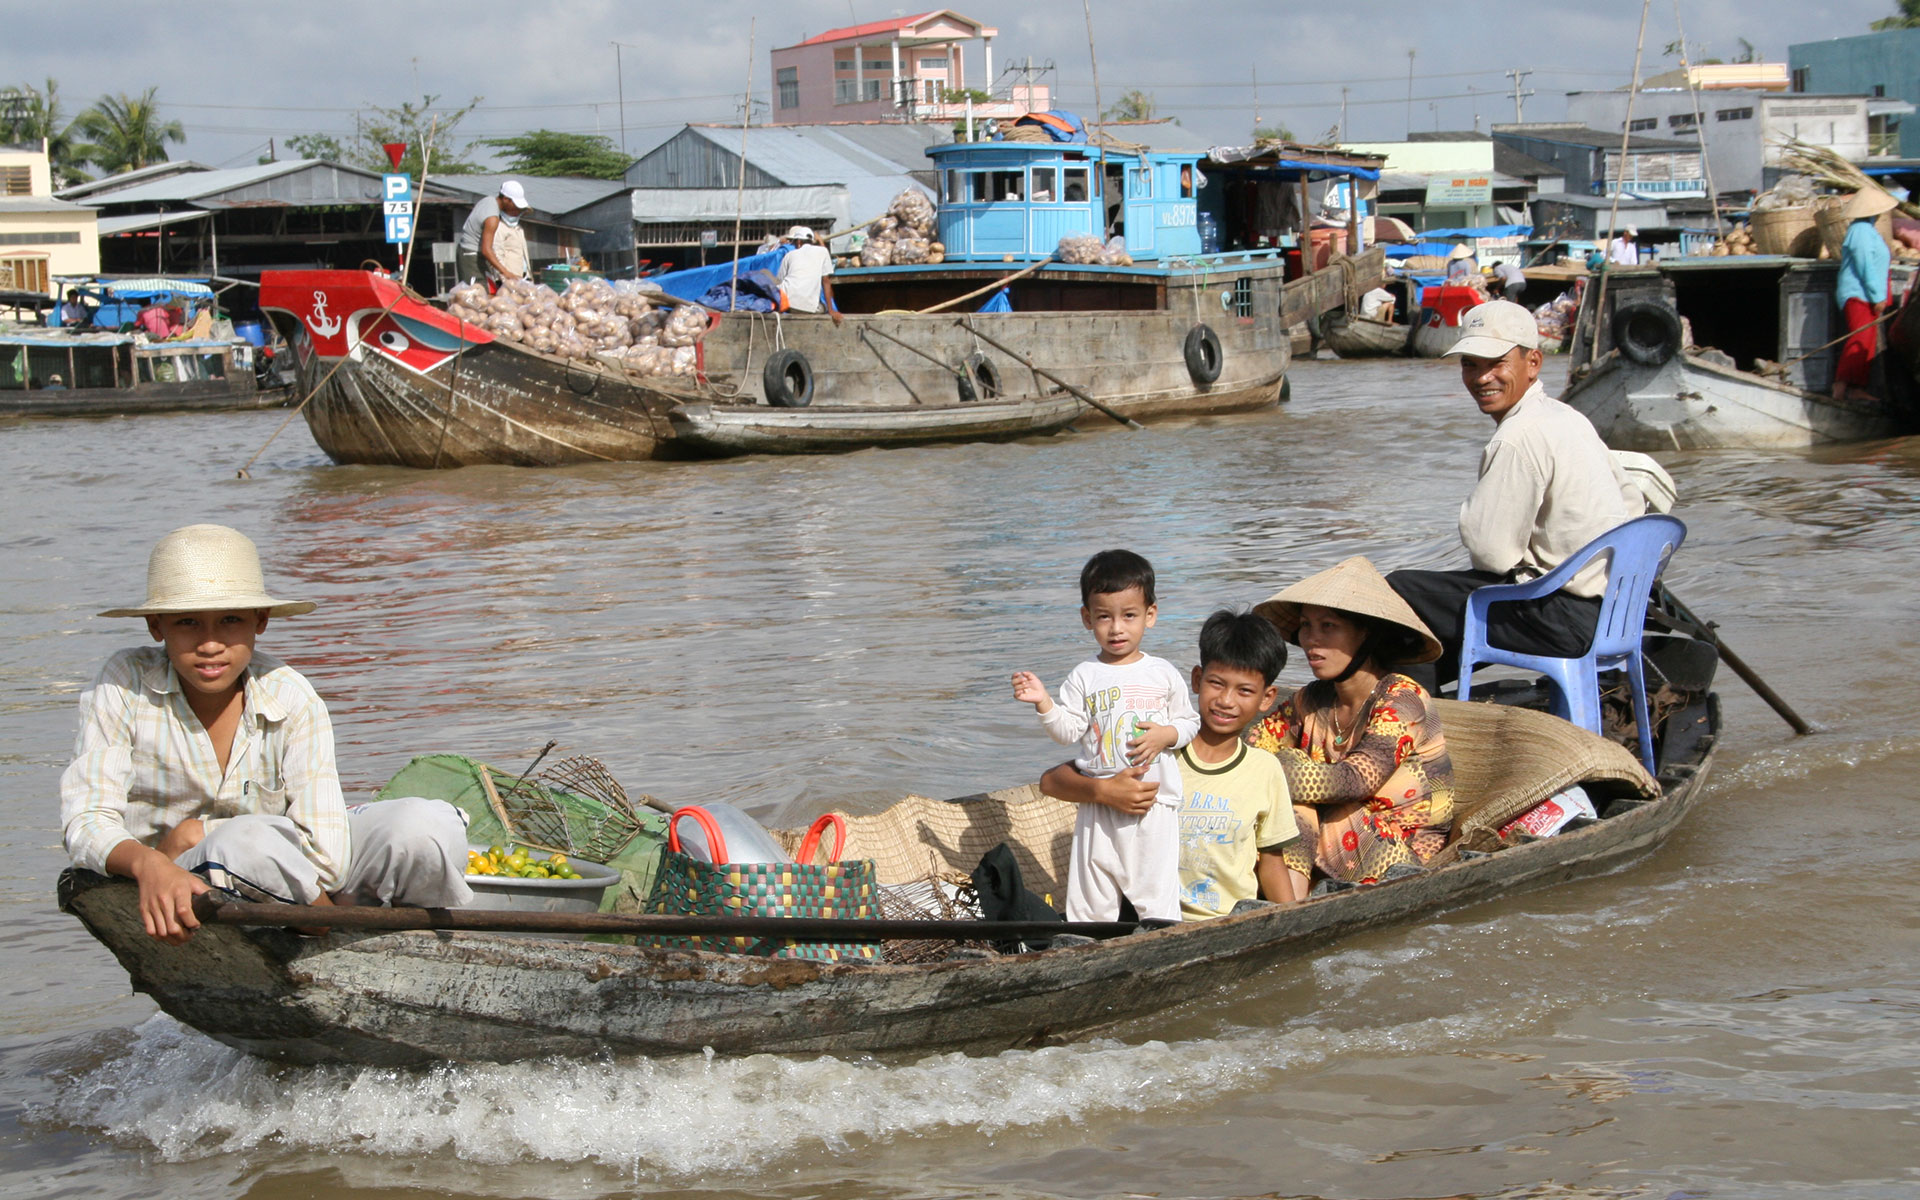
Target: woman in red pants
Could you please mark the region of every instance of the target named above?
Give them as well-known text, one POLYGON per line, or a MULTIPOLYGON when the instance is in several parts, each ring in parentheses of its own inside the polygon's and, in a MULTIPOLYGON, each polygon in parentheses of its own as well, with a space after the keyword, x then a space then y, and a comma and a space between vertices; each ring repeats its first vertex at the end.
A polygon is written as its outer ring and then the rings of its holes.
POLYGON ((1843 401, 1852 389, 1866 390, 1871 364, 1878 348, 1879 326, 1877 318, 1885 310, 1889 295, 1890 249, 1874 225, 1877 218, 1897 206, 1894 198, 1882 189, 1870 185, 1855 193, 1842 210, 1849 222, 1842 247, 1836 298, 1850 335, 1842 347, 1833 382, 1832 397, 1843 401))

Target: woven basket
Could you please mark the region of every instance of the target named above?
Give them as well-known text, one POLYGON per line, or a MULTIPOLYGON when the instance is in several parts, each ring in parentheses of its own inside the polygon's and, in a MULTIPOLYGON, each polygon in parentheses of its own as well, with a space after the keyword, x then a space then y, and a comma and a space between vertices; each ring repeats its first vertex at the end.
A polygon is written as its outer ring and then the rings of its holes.
MULTIPOLYGON (((1836 259, 1840 257, 1842 246, 1851 222, 1843 216, 1844 207, 1851 196, 1824 197, 1817 207, 1816 226, 1827 257, 1836 259)), ((1891 212, 1881 214, 1874 223, 1875 229, 1891 247, 1892 241, 1891 212)))
MULTIPOLYGON (((738 863, 716 866, 670 851, 664 855, 646 911, 650 913, 708 917, 793 917, 871 919, 879 917, 874 869, 871 861, 849 861, 817 865, 794 863, 738 863)), ((714 935, 689 937, 640 936, 636 944, 728 953, 825 961, 874 961, 880 956, 878 943, 825 943, 714 935)))
POLYGON ((1816 257, 1818 248, 1818 233, 1816 227, 1816 211, 1812 204, 1754 212, 1749 223, 1755 250, 1762 255, 1793 255, 1799 257, 1816 257))

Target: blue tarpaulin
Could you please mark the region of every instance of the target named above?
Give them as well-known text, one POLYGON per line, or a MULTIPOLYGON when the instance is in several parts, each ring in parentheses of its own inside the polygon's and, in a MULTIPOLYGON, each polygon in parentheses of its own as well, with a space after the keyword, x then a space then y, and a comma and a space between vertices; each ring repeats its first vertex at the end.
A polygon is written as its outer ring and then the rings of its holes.
MULTIPOLYGON (((696 301, 715 285, 725 285, 735 274, 734 262, 730 261, 655 276, 652 280, 669 294, 681 299, 696 301)), ((738 262, 738 272, 743 275, 754 270, 765 270, 777 274, 778 266, 791 247, 783 243, 778 249, 762 254, 743 256, 738 262)))
POLYGON ((1425 239, 1448 238, 1491 238, 1524 237, 1530 235, 1533 227, 1529 225, 1499 225, 1495 226, 1464 228, 1436 229, 1420 231, 1420 236, 1425 239))
POLYGON ((992 298, 977 311, 981 313, 1009 313, 1013 311, 1010 299, 1010 288, 1002 287, 992 298))

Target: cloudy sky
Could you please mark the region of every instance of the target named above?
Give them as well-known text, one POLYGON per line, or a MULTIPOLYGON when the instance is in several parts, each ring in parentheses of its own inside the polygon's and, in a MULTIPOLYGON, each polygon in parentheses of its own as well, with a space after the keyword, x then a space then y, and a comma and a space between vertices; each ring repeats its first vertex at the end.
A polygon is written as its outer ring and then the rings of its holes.
MULTIPOLYGON (((685 121, 738 121, 752 31, 753 91, 764 100, 769 86, 768 51, 837 26, 926 10, 843 0, 687 4, 530 0, 343 0, 295 5, 265 0, 245 4, 133 5, 0 0, 7 36, 0 40, 0 83, 57 81, 68 115, 100 95, 156 87, 165 115, 182 121, 188 136, 171 154, 221 166, 252 163, 273 139, 308 132, 351 133, 355 110, 438 93, 446 103, 485 97, 459 131, 468 136, 502 135, 540 127, 620 136, 615 40, 624 76, 626 140, 637 151, 685 121)), ((1530 69, 1527 120, 1563 116, 1566 91, 1619 86, 1631 76, 1641 5, 1628 0, 1549 0, 1410 4, 1363 0, 1314 4, 1275 0, 1094 0, 1092 17, 1103 101, 1136 87, 1212 144, 1243 140, 1259 118, 1314 140, 1338 123, 1344 86, 1351 140, 1394 140, 1408 130, 1461 129, 1513 119, 1509 69, 1530 69)), ((1696 56, 1736 57, 1745 38, 1765 60, 1784 60, 1789 44, 1860 33, 1894 8, 1892 0, 1680 0, 1679 15, 1696 56)), ((1001 30, 993 49, 997 69, 1018 59, 1053 64, 1061 107, 1093 112, 1086 20, 1079 0, 990 0, 956 10, 1001 30)), ((1676 39, 1676 0, 1653 0, 1646 36, 1645 75, 1674 66, 1664 47, 1676 39)), ((979 78, 979 53, 969 51, 969 76, 979 78)))

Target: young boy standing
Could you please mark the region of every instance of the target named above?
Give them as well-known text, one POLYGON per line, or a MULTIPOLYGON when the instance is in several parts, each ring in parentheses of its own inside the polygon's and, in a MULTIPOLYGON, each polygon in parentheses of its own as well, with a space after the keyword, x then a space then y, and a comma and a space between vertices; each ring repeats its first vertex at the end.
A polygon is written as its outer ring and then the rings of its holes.
POLYGON ((1173 665, 1140 650, 1145 633, 1157 620, 1154 574, 1149 561, 1127 550, 1108 550, 1092 556, 1081 572, 1082 622, 1099 644, 1097 659, 1077 665, 1064 682, 1056 705, 1037 676, 1024 670, 1011 676, 1016 700, 1033 704, 1047 732, 1057 743, 1081 745, 1074 766, 1091 777, 1111 776, 1129 768, 1147 767, 1143 778, 1158 784, 1152 799, 1125 809, 1087 803, 1077 810, 1068 879, 1067 918, 1071 921, 1117 920, 1123 896, 1143 920, 1180 920, 1177 812, 1182 796, 1181 777, 1171 752, 1192 740, 1201 723, 1182 680, 1173 665))
POLYGON ((81 721, 74 757, 61 779, 63 838, 76 867, 135 879, 147 933, 180 944, 198 927, 191 900, 213 883, 252 898, 304 904, 401 903, 447 908, 467 903, 465 817, 443 801, 412 798, 346 808, 341 793, 326 705, 301 674, 253 647, 271 618, 311 612, 312 602, 280 600, 265 594, 257 551, 246 536, 220 525, 179 528, 161 539, 149 557, 147 601, 100 615, 144 617, 157 646, 116 652, 80 699, 81 721))
POLYGON ((1300 837, 1285 775, 1276 757, 1246 745, 1241 738, 1249 725, 1272 708, 1279 696, 1275 681, 1287 658, 1286 642, 1264 616, 1220 610, 1207 619, 1199 638, 1200 664, 1192 671, 1200 718, 1200 731, 1178 755, 1187 793, 1179 810, 1181 907, 1185 920, 1227 916, 1238 902, 1256 898, 1287 904, 1305 898, 1307 878, 1287 869, 1280 852, 1300 837))

